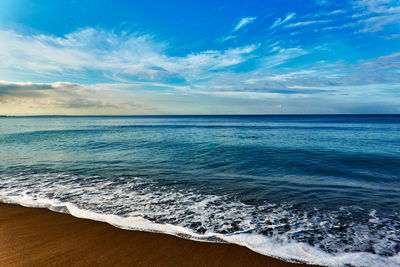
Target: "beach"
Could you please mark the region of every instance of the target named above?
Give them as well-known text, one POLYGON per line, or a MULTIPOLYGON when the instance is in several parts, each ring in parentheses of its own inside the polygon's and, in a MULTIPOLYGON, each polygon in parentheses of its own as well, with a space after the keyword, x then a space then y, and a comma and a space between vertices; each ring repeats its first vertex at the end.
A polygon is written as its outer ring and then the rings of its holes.
POLYGON ((285 262, 258 254, 244 247, 231 244, 210 243, 198 242, 163 234, 133 231, 119 229, 106 223, 77 218, 67 214, 59 213, 39 208, 28 208, 16 205, 0 204, 0 266, 7 266, 287 266, 300 267, 305 265, 285 262))

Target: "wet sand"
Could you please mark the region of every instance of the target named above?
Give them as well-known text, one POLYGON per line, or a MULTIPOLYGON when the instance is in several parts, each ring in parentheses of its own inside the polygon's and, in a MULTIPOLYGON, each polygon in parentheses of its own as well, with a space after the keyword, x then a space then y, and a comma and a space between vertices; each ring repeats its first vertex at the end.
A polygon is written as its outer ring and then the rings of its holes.
POLYGON ((258 254, 244 247, 230 244, 205 243, 188 240, 163 234, 124 230, 116 228, 106 223, 76 218, 67 214, 56 213, 45 209, 27 208, 15 205, 0 204, 0 266, 288 266, 297 267, 310 265, 292 264, 258 254))

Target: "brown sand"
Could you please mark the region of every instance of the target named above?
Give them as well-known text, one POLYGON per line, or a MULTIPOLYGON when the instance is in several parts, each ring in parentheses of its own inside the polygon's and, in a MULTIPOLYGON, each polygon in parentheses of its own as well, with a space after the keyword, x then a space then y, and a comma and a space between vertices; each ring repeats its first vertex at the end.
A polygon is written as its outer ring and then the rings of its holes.
POLYGON ((44 209, 27 208, 15 205, 0 204, 0 266, 288 266, 299 267, 303 265, 288 263, 258 254, 244 247, 235 245, 197 242, 183 239, 168 235, 124 230, 116 228, 108 224, 74 217, 66 214, 57 213, 44 209))

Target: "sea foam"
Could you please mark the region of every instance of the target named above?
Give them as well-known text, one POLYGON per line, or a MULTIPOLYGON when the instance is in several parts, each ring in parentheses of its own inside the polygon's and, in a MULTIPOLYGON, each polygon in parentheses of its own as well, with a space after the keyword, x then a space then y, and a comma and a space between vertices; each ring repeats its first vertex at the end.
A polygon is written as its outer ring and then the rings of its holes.
MULTIPOLYGON (((4 176, 0 177, 3 182, 0 189, 0 201, 4 203, 12 203, 30 207, 39 207, 70 214, 74 216, 108 223, 122 229, 163 233, 204 242, 224 242, 241 245, 261 254, 289 261, 332 266, 400 266, 400 253, 389 255, 381 255, 360 251, 356 252, 340 250, 334 236, 329 237, 326 231, 322 233, 324 239, 314 245, 296 240, 296 236, 314 233, 310 229, 328 229, 333 226, 334 214, 325 214, 319 217, 299 216, 290 212, 290 205, 266 204, 262 207, 256 207, 232 200, 227 196, 208 195, 164 188, 155 182, 139 178, 130 178, 128 182, 114 181, 103 181, 94 177, 74 177, 66 175, 46 174, 42 175, 24 175, 9 177, 4 176), (260 231, 264 228, 268 228, 267 233, 260 231), (328 246, 331 251, 322 250, 328 246)), ((380 236, 374 236, 368 225, 356 225, 352 227, 355 240, 362 243, 366 240, 375 244, 378 252, 380 245, 385 252, 398 237, 397 225, 387 224, 380 236)), ((373 209, 370 214, 370 225, 387 223, 387 219, 378 217, 373 209)))

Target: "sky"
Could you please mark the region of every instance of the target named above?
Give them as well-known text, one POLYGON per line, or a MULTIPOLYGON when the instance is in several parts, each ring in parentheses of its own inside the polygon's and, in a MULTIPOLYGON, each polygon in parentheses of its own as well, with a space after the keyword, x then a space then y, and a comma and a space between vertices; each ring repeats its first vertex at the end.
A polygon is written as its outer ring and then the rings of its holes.
POLYGON ((198 1, 150 0, 144 1, 100 0, 1 0, 0 5, 0 115, 83 115, 208 114, 311 114, 400 113, 400 0, 351 0, 347 1, 317 0, 302 1, 298 0, 198 1))

